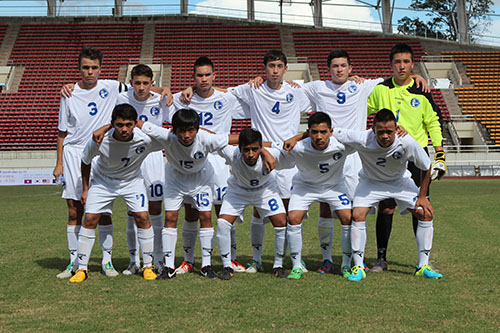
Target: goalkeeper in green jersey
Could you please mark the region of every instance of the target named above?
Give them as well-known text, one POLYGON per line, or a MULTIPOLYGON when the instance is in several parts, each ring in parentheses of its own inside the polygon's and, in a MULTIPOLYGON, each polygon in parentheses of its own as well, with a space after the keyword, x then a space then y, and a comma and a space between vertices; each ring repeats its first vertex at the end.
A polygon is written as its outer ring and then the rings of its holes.
MULTIPOLYGON (((393 77, 384 81, 375 87, 368 100, 368 113, 371 114, 385 108, 391 110, 395 115, 398 125, 403 126, 412 137, 427 151, 428 139, 429 134, 435 150, 434 163, 431 168, 432 180, 441 179, 446 171, 445 155, 442 145, 442 137, 440 120, 441 114, 439 109, 432 99, 431 95, 423 92, 417 88, 415 82, 411 76, 414 65, 413 51, 408 44, 397 44, 391 49, 390 58, 391 65, 393 72, 393 77)), ((377 261, 370 271, 374 272, 380 272, 387 269, 386 253, 392 227, 392 222, 395 205, 394 200, 390 199, 380 202, 376 225, 377 246, 378 250, 377 261)), ((420 186, 421 178, 421 171, 410 161, 408 167, 417 186, 420 186)), ((417 220, 413 217, 413 228, 415 233, 418 224, 417 220)))

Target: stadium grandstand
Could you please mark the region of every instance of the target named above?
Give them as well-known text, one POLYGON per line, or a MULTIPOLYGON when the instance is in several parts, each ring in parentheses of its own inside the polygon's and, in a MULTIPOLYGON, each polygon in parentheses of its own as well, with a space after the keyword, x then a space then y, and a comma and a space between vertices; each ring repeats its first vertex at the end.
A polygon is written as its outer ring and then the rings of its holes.
MULTIPOLYGON (((316 15, 313 26, 295 24, 257 21, 250 13, 248 19, 223 18, 191 14, 184 8, 188 1, 180 1, 180 13, 176 15, 123 16, 121 7, 114 8, 114 16, 58 17, 53 13, 55 9, 48 6, 47 17, 0 18, 0 170, 33 169, 52 169, 55 164, 55 156, 60 89, 63 84, 76 82, 79 76, 74 62, 82 46, 91 46, 103 49, 104 59, 101 78, 125 81, 133 64, 142 63, 156 66, 157 83, 176 92, 192 83, 192 63, 199 55, 205 55, 214 60, 217 73, 216 86, 227 87, 237 85, 263 73, 261 62, 263 54, 270 49, 282 49, 290 59, 288 78, 303 82, 329 79, 325 60, 329 51, 338 48, 346 49, 352 57, 354 75, 370 78, 391 76, 388 54, 395 42, 409 43, 415 51, 416 59, 415 73, 422 75, 433 86, 432 93, 443 114, 444 145, 447 152, 448 176, 500 176, 500 83, 497 78, 500 73, 500 51, 498 47, 465 44, 408 36, 381 31, 365 31, 322 27, 316 15)), ((251 124, 249 119, 233 121, 232 133, 237 133, 251 124)))

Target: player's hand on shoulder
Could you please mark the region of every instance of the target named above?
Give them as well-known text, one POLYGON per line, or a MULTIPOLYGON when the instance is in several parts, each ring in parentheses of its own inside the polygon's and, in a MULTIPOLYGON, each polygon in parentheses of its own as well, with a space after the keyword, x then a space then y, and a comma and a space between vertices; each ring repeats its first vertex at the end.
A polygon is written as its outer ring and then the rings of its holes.
POLYGON ((417 88, 419 88, 425 93, 429 93, 431 92, 431 88, 426 80, 421 76, 417 74, 416 74, 414 78, 416 83, 417 88))
POLYGON ((362 84, 366 79, 364 77, 356 76, 358 75, 354 75, 349 77, 348 78, 349 81, 353 81, 358 84, 362 84))
POLYGON ((293 88, 301 88, 300 84, 299 84, 292 80, 286 80, 287 83, 293 88))
POLYGON ((271 171, 275 169, 276 168, 276 164, 277 162, 275 157, 268 151, 264 148, 263 148, 261 153, 265 165, 268 170, 271 171))
POLYGON ((396 128, 396 132, 397 136, 401 138, 406 136, 408 133, 404 127, 400 125, 397 125, 396 128))
POLYGON ((298 141, 293 137, 294 138, 287 139, 283 144, 283 149, 287 151, 288 152, 290 152, 294 147, 297 143, 298 141))
POLYGON ((161 100, 164 100, 165 96, 166 98, 166 106, 170 106, 172 105, 174 100, 173 101, 173 96, 169 88, 165 87, 163 88, 162 89, 161 96, 161 100))
POLYGON ((71 83, 69 84, 63 85, 60 91, 61 96, 68 98, 70 98, 74 89, 75 84, 71 83))
POLYGON ((263 83, 264 83, 264 79, 262 77, 258 76, 253 79, 249 80, 248 84, 252 87, 257 89, 260 88, 263 83))
POLYGON ((182 91, 180 97, 180 101, 185 104, 190 104, 191 100, 192 96, 193 98, 194 91, 192 87, 190 86, 191 87, 187 87, 186 89, 182 91))

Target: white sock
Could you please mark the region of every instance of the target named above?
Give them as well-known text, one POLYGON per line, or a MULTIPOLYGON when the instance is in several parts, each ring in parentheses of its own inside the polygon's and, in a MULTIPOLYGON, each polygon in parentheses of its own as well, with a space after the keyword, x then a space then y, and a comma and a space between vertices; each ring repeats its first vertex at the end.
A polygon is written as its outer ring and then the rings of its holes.
POLYGON ((67 234, 68 248, 70 256, 70 263, 76 263, 77 261, 78 245, 78 235, 80 231, 81 226, 79 225, 67 225, 67 234))
POLYGON ((109 225, 99 225, 98 228, 100 245, 101 245, 103 257, 102 258, 102 262, 103 266, 107 261, 112 262, 113 237, 113 225, 111 224, 109 225))
POLYGON ((152 265, 154 245, 154 239, 155 235, 152 227, 146 229, 138 228, 137 233, 138 239, 142 253, 143 263, 143 267, 148 267, 152 265))
POLYGON ((222 267, 231 267, 231 259, 230 255, 231 249, 231 230, 234 226, 230 223, 224 219, 217 219, 217 240, 219 251, 222 261, 222 267))
POLYGON ((78 260, 79 264, 78 269, 88 269, 88 264, 91 252, 94 245, 95 239, 96 229, 88 229, 84 227, 81 227, 78 239, 79 239, 78 252, 78 260))
POLYGON ((351 239, 352 255, 355 267, 356 266, 364 267, 364 253, 365 249, 367 232, 366 231, 366 221, 362 222, 352 222, 351 231, 351 239))
POLYGON ((214 231, 213 227, 209 228, 200 228, 200 232, 199 234, 201 249, 202 261, 201 266, 203 269, 203 267, 211 265, 211 256, 213 251, 214 239, 214 231))
POLYGON ((150 215, 151 225, 153 229, 154 237, 153 244, 153 248, 154 264, 157 266, 159 262, 163 262, 162 238, 163 223, 162 214, 157 215, 150 215))
POLYGON ((275 254, 273 268, 282 267, 283 267, 283 262, 286 252, 285 235, 286 237, 286 227, 274 227, 275 235, 275 254))
POLYGON ((236 225, 232 224, 231 231, 231 260, 236 260, 237 256, 237 246, 236 231, 235 226, 236 225))
POLYGON ((332 242, 333 238, 334 230, 333 218, 325 218, 319 217, 318 222, 318 232, 320 244, 323 260, 328 260, 333 263, 332 256, 332 242))
POLYGON ((135 218, 132 216, 127 216, 127 226, 126 230, 127 234, 127 239, 129 251, 130 259, 130 263, 134 263, 134 262, 138 264, 140 263, 138 243, 137 234, 137 227, 135 222, 135 218))
POLYGON ((184 261, 194 264, 194 252, 196 244, 198 229, 198 221, 193 222, 189 222, 184 219, 182 235, 183 241, 184 257, 184 261))
POLYGON ((421 221, 419 220, 416 234, 416 238, 418 251, 418 267, 421 267, 425 265, 428 265, 429 261, 429 257, 432 246, 433 236, 433 221, 421 221))
POLYGON ((177 239, 177 228, 168 228, 164 227, 162 231, 162 246, 165 260, 164 262, 165 266, 171 268, 175 268, 175 251, 177 239))
POLYGON ((342 267, 346 266, 351 267, 351 258, 352 254, 351 241, 351 225, 341 225, 341 236, 340 240, 342 253, 342 263, 341 267, 342 267))
POLYGON ((253 256, 253 260, 257 261, 262 263, 262 257, 263 245, 265 234, 265 225, 262 218, 259 218, 252 216, 250 225, 251 231, 251 239, 253 256))
POLYGON ((302 240, 302 224, 297 225, 293 225, 287 224, 286 234, 289 247, 292 264, 292 268, 302 268, 301 262, 302 240))

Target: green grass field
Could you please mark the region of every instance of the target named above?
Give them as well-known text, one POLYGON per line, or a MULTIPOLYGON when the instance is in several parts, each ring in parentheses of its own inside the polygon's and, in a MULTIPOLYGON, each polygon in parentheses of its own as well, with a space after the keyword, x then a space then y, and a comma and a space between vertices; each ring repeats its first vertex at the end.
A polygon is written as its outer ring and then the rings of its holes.
MULTIPOLYGON (((321 257, 317 237, 318 205, 313 205, 310 218, 304 222, 304 258, 311 271, 300 280, 276 279, 271 275, 274 234, 268 225, 264 251, 265 273, 253 274, 237 273, 231 281, 209 280, 196 274, 184 275, 165 281, 146 281, 138 276, 107 278, 99 273, 101 257, 98 241, 92 254, 89 280, 77 285, 54 278, 68 263, 65 227, 66 207, 56 186, 0 187, 0 331, 207 331, 309 331, 324 330, 333 331, 366 329, 374 331, 468 331, 500 331, 500 249, 498 241, 500 237, 500 180, 446 180, 432 184, 432 201, 436 212, 434 247, 431 255, 434 265, 446 276, 441 280, 428 280, 412 276, 417 254, 410 216, 396 216, 389 251, 389 272, 368 274, 367 279, 359 283, 349 283, 338 275, 340 261, 339 228, 336 223, 334 251, 335 274, 322 275, 312 272, 320 266, 321 257)), ((115 206, 114 266, 121 271, 128 263, 125 227, 125 207, 120 200, 115 206)), ((251 254, 249 226, 248 222, 237 226, 239 261, 247 263, 251 254)), ((367 264, 373 264, 376 256, 374 217, 370 217, 368 224, 367 264)), ((213 261, 216 272, 221 270, 219 253, 215 251, 213 261)), ((182 262, 181 239, 179 234, 176 264, 182 262)), ((200 262, 198 248, 196 261, 200 262)))

